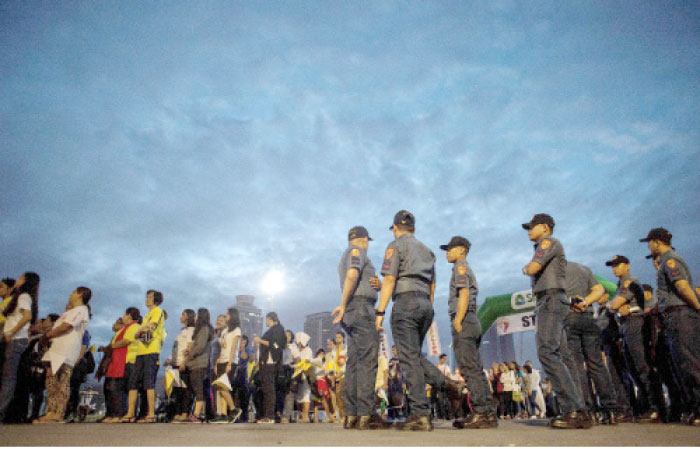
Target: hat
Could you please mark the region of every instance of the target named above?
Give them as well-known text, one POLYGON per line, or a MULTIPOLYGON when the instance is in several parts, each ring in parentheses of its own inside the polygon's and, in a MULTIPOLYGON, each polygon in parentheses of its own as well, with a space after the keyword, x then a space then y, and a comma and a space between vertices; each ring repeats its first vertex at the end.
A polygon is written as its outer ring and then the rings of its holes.
POLYGON ((448 251, 453 248, 461 246, 468 250, 471 246, 470 242, 466 238, 459 236, 453 236, 448 244, 444 245, 440 245, 440 249, 448 251))
POLYGON ((669 231, 664 228, 655 228, 650 230, 646 238, 640 239, 640 242, 648 242, 652 240, 658 240, 668 245, 671 243, 672 235, 669 231))
POLYGON ((348 240, 352 240, 358 238, 367 237, 369 241, 373 240, 369 235, 367 230, 365 227, 361 226, 356 226, 352 228, 351 228, 348 233, 348 240))
POLYGON ((615 266, 622 263, 626 263, 628 264, 630 263, 628 258, 624 256, 620 255, 615 255, 612 260, 606 261, 605 265, 608 266, 615 266))
POLYGON ((655 257, 655 255, 653 254, 648 254, 648 255, 644 257, 647 259, 654 259, 655 257))
POLYGON ((411 228, 415 228, 415 218, 413 214, 406 210, 401 210, 394 215, 393 225, 388 229, 392 230, 394 225, 404 225, 411 228))
POLYGON ((546 214, 535 214, 529 223, 523 223, 522 225, 523 229, 530 230, 535 226, 539 224, 546 224, 553 230, 555 224, 553 219, 550 215, 546 214))

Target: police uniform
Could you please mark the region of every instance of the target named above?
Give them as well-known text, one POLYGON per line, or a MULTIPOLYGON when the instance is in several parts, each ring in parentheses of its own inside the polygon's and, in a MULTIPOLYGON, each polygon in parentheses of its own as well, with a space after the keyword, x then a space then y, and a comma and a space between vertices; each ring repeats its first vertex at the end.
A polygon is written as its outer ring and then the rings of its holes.
MULTIPOLYGON (((565 293, 566 283, 566 259, 564 249, 559 240, 549 235, 538 240, 534 247, 534 256, 531 262, 539 263, 542 268, 531 278, 531 282, 533 294, 536 298, 535 312, 537 319, 536 341, 538 357, 547 376, 551 381, 553 389, 558 399, 561 411, 565 415, 570 413, 584 410, 585 406, 579 390, 562 358, 560 350, 562 334, 564 330, 569 301, 565 293)), ((539 214, 534 216, 530 223, 526 223, 522 225, 525 230, 540 224, 548 224, 552 228, 554 224, 552 218, 543 214, 539 214)))
MULTIPOLYGON (((634 310, 628 315, 620 318, 620 329, 623 341, 631 362, 630 371, 639 389, 639 393, 636 398, 636 403, 638 407, 638 411, 647 414, 660 411, 654 399, 650 376, 650 367, 648 362, 650 355, 645 347, 643 331, 644 325, 644 296, 642 284, 636 277, 628 273, 618 280, 616 295, 626 299, 630 307, 634 310)), ((611 260, 606 262, 606 266, 614 266, 621 263, 630 263, 626 257, 617 255, 611 260)))
MULTIPOLYGON (((383 276, 392 275, 396 280, 393 296, 394 303, 391 316, 391 326, 393 339, 396 345, 408 391, 407 396, 412 415, 419 417, 429 417, 430 407, 425 388, 426 383, 423 368, 421 364, 421 350, 425 337, 434 317, 434 310, 430 301, 431 285, 435 283, 435 257, 432 251, 422 243, 411 233, 406 233, 391 242, 386 250, 381 272, 383 276)), ((413 215, 406 211, 401 211, 395 215, 394 225, 402 224, 413 227, 415 222, 413 215)))
MULTIPOLYGON (((568 341, 568 347, 572 354, 576 364, 575 370, 571 371, 572 376, 578 377, 578 381, 581 385, 581 389, 586 392, 584 399, 588 411, 593 411, 596 406, 588 387, 588 375, 592 378, 595 384, 597 394, 604 412, 613 413, 617 411, 622 412, 617 403, 611 380, 601 356, 601 333, 594 316, 594 308, 591 304, 584 312, 569 312, 566 321, 566 330, 568 341), (584 367, 584 361, 587 367, 587 373, 584 367)), ((567 261, 566 272, 566 294, 570 297, 586 297, 596 285, 600 285, 589 268, 575 262, 567 261)))
MULTIPOLYGON (((659 308, 662 318, 667 345, 671 356, 673 370, 680 382, 685 393, 684 411, 688 414, 695 414, 696 422, 700 417, 700 314, 688 305, 677 290, 674 283, 680 280, 686 280, 692 289, 694 285, 691 274, 685 261, 672 249, 660 255, 657 276, 659 303, 659 308)), ((667 238, 670 244, 670 232, 667 238)))
MULTIPOLYGON (((378 358, 379 336, 374 324, 374 308, 377 298, 377 292, 369 283, 370 278, 375 277, 375 269, 365 250, 357 246, 349 245, 342 255, 338 268, 338 272, 342 291, 348 270, 352 268, 357 269, 359 274, 357 285, 348 300, 342 322, 342 326, 347 336, 347 357, 345 369, 345 377, 343 389, 347 416, 370 416, 375 414, 375 396, 374 389, 378 366, 378 358)), ((369 237, 365 228, 357 227, 350 230, 349 235, 350 240, 359 237, 369 237)))
MULTIPOLYGON (((477 281, 466 259, 454 262, 449 287, 448 311, 450 319, 455 358, 460 370, 460 373, 469 387, 471 405, 474 412, 484 415, 495 413, 487 379, 484 374, 479 352, 482 332, 480 322, 477 316, 477 308, 476 301, 478 293, 478 286, 477 281), (459 294, 461 289, 468 289, 468 307, 461 324, 463 329, 458 333, 455 329, 453 324, 458 311, 459 301, 459 294)), ((442 245, 440 249, 447 250, 463 245, 468 251, 470 245, 467 239, 455 235, 448 245, 442 245)))
POLYGON ((620 336, 619 325, 614 314, 606 308, 601 308, 597 322, 598 326, 601 330, 601 337, 603 350, 606 355, 606 363, 612 384, 615 390, 617 405, 617 410, 620 410, 624 416, 617 416, 617 421, 620 422, 620 418, 627 420, 632 420, 631 414, 632 406, 629 399, 633 396, 633 387, 624 354, 621 350, 622 345, 620 336))

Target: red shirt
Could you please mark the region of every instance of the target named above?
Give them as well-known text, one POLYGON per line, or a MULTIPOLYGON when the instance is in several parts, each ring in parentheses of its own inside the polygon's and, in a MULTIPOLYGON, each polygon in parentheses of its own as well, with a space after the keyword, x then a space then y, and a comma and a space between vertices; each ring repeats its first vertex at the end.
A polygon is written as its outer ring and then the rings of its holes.
MULTIPOLYGON (((113 349, 110 363, 107 370, 106 377, 111 378, 120 378, 124 376, 128 346, 124 346, 123 348, 113 349)), ((136 324, 134 321, 121 330, 117 336, 115 342, 118 342, 122 340, 125 333, 128 328, 136 324)))

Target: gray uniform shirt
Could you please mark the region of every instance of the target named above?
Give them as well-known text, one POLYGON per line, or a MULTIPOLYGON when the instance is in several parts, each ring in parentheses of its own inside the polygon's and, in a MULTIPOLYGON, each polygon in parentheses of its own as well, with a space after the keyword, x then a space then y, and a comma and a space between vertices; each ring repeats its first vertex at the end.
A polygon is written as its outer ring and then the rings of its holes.
POLYGON ((435 281, 435 271, 434 267, 435 259, 433 252, 409 233, 401 236, 389 244, 386 251, 381 271, 382 275, 391 275, 397 279, 394 292, 394 296, 402 293, 415 292, 430 294, 431 286, 435 281))
POLYGON ((338 268, 338 272, 340 281, 341 293, 343 288, 347 272, 351 268, 356 268, 359 272, 359 276, 355 291, 351 293, 350 300, 354 297, 362 297, 374 299, 376 301, 378 292, 370 286, 369 279, 375 275, 375 269, 364 250, 358 246, 350 245, 345 251, 342 256, 338 268))
MULTIPOLYGON (((571 298, 578 296, 585 298, 590 293, 592 288, 599 283, 589 268, 583 265, 571 261, 567 261, 565 273, 566 273, 566 295, 571 298)), ((594 309, 592 306, 587 309, 587 312, 593 314, 594 309)))
POLYGON ((478 293, 478 285, 475 277, 471 269, 465 260, 454 263, 450 285, 448 306, 448 312, 451 319, 455 316, 458 310, 459 298, 459 290, 465 288, 469 288, 469 301, 467 310, 467 314, 476 313, 476 300, 478 293))
POLYGON ((622 277, 618 282, 616 296, 621 296, 627 299, 630 307, 638 306, 640 310, 632 313, 632 315, 639 315, 643 314, 644 304, 644 296, 642 284, 636 277, 628 273, 627 275, 622 277))
POLYGON ((682 258, 674 250, 670 250, 660 256, 659 263, 659 269, 657 273, 657 292, 659 300, 659 311, 663 312, 667 307, 683 305, 688 306, 687 302, 682 298, 676 288, 674 282, 681 280, 687 280, 692 289, 694 285, 690 271, 682 258))
POLYGON ((532 262, 536 262, 543 266, 538 273, 531 277, 531 284, 533 293, 541 292, 550 289, 566 290, 566 259, 564 249, 559 240, 550 236, 542 238, 534 247, 535 253, 532 262))

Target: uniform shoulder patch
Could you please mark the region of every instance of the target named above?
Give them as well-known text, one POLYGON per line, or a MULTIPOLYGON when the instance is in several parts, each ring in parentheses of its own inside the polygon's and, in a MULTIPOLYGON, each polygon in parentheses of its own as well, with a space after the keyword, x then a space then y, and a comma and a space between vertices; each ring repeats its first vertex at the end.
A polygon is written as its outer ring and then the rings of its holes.
POLYGON ((388 248, 385 253, 385 259, 390 259, 393 257, 394 253, 394 248, 388 248))
POLYGON ((355 257, 356 257, 360 256, 360 250, 358 248, 354 248, 353 250, 352 248, 351 255, 355 257))
POLYGON ((541 249, 545 250, 550 248, 552 243, 551 242, 551 241, 547 239, 543 239, 540 245, 541 249))
POLYGON ((457 269, 458 274, 461 275, 465 275, 467 272, 467 267, 465 266, 459 266, 457 269))
POLYGON ((666 263, 666 264, 669 268, 674 269, 676 268, 676 261, 673 259, 669 259, 666 263))
POLYGON ((629 279, 625 281, 623 285, 626 289, 627 288, 630 286, 631 283, 631 279, 630 281, 629 279))

